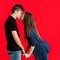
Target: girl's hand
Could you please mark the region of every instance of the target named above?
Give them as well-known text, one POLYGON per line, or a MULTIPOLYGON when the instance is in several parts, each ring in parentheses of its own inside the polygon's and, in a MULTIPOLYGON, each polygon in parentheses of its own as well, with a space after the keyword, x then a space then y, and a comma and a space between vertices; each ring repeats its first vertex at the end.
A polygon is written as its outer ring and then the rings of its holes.
POLYGON ((23 54, 22 54, 25 58, 29 58, 29 54, 27 53, 23 54))
POLYGON ((24 55, 27 59, 28 58, 30 57, 28 53, 24 53, 26 54, 24 55))

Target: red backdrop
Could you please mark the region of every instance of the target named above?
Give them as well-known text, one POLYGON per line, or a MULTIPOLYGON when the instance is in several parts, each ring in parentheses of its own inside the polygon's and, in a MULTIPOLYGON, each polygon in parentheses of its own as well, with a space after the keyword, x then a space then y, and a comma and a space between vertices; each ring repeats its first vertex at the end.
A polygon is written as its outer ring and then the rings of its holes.
MULTIPOLYGON (((59 47, 60 43, 59 45, 60 40, 59 36, 60 32, 60 27, 59 29, 60 23, 59 25, 60 21, 60 8, 59 10, 60 6, 60 2, 57 0, 58 1, 54 0, 55 1, 51 0, 40 0, 42 1, 38 0, 1 0, 0 3, 0 60, 9 60, 10 59, 8 54, 6 48, 7 43, 5 35, 4 25, 7 18, 11 13, 11 9, 13 5, 17 3, 22 5, 25 9, 25 11, 31 12, 33 15, 36 22, 37 28, 39 32, 40 36, 41 34, 42 39, 46 40, 49 44, 51 48, 51 50, 48 57, 49 60, 59 60, 60 58, 59 56, 60 52, 60 48, 59 50, 60 45, 59 47)), ((26 49, 27 43, 24 39, 24 31, 23 27, 24 27, 22 22, 18 20, 17 21, 16 20, 17 24, 20 36, 21 36, 21 41, 25 49, 26 49)), ((34 60, 34 56, 32 54, 31 57, 27 59, 25 59, 22 55, 22 60, 34 60)))

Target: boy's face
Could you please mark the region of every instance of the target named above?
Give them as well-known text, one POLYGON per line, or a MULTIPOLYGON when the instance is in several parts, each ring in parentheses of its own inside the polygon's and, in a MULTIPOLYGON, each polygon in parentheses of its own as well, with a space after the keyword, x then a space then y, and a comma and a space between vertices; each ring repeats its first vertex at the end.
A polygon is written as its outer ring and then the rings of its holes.
POLYGON ((17 11, 16 13, 16 17, 19 19, 21 19, 22 15, 23 15, 23 11, 17 11))
POLYGON ((24 17, 25 13, 23 13, 20 19, 21 19, 22 22, 24 19, 24 17))

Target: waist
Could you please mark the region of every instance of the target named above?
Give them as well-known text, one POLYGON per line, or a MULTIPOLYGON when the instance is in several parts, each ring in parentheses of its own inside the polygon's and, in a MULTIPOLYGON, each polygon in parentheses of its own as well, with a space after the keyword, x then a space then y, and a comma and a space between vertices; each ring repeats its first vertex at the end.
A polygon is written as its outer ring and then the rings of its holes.
POLYGON ((17 44, 7 44, 7 50, 13 51, 17 51, 22 50, 17 44))

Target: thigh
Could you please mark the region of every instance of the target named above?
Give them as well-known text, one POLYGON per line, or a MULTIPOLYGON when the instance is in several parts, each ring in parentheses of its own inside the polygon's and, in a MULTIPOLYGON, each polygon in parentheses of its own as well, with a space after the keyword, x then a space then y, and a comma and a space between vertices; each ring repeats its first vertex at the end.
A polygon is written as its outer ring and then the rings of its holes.
POLYGON ((10 56, 10 60, 21 60, 21 51, 8 51, 8 53, 10 56))

